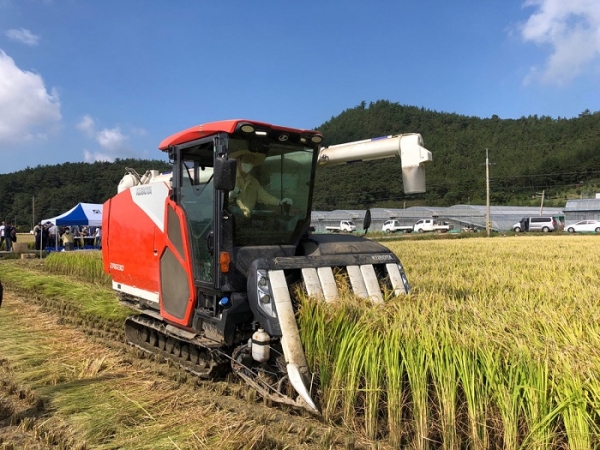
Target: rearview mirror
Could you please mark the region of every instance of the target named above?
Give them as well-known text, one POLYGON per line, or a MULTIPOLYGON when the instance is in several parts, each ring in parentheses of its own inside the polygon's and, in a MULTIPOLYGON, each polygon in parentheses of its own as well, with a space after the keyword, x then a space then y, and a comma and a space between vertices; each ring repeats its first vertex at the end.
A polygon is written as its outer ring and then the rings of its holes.
POLYGON ((366 235, 367 232, 371 224, 371 213, 370 209, 367 209, 363 220, 363 224, 364 234, 366 235))
POLYGON ((237 161, 234 159, 230 159, 226 160, 222 158, 218 158, 215 160, 214 175, 214 185, 217 190, 230 191, 234 189, 236 180, 236 171, 237 161))

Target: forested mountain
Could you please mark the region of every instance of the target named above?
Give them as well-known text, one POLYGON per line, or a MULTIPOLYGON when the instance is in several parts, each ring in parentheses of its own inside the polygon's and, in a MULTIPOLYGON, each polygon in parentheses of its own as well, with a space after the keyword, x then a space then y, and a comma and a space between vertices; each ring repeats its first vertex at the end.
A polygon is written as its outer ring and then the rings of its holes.
MULTIPOLYGON (((427 168, 427 194, 407 195, 403 193, 399 160, 383 160, 319 169, 313 210, 362 209, 369 207, 401 208, 415 205, 446 206, 462 203, 485 204, 485 148, 489 149, 491 204, 496 205, 539 205, 537 194, 544 192, 546 206, 564 206, 567 198, 591 196, 600 189, 600 112, 585 111, 574 119, 529 116, 518 119, 480 118, 440 112, 381 100, 369 104, 363 103, 345 111, 317 128, 324 133, 326 145, 403 133, 421 133, 434 161, 427 168)), ((115 194, 126 167, 132 167, 142 174, 148 169, 169 170, 167 161, 122 159, 114 162, 72 163, 50 166, 40 166, 0 176, 0 218, 15 221, 22 231, 29 230, 33 222, 62 213, 81 202, 102 203, 115 194)))
POLYGON ((79 203, 102 203, 117 193, 117 187, 127 168, 133 168, 142 175, 147 169, 169 170, 170 166, 166 161, 155 160, 119 159, 114 162, 76 163, 67 163, 49 166, 39 166, 8 174, 0 175, 0 217, 4 220, 9 220, 16 224, 20 231, 30 231, 33 223, 45 218, 50 218, 65 212, 79 203))
POLYGON ((426 146, 433 154, 433 161, 427 168, 427 193, 422 195, 407 195, 403 194, 399 161, 384 160, 324 169, 318 172, 314 210, 361 209, 367 207, 387 207, 400 208, 413 205, 448 206, 461 203, 486 204, 485 172, 486 148, 489 149, 491 203, 495 205, 538 205, 540 201, 536 194, 544 193, 546 206, 564 206, 568 197, 594 195, 600 183, 600 113, 585 111, 577 118, 569 119, 531 116, 518 119, 501 119, 496 116, 484 119, 434 111, 383 101, 368 104, 363 103, 342 113, 319 127, 324 134, 327 145, 386 135, 415 132, 422 135, 426 146))

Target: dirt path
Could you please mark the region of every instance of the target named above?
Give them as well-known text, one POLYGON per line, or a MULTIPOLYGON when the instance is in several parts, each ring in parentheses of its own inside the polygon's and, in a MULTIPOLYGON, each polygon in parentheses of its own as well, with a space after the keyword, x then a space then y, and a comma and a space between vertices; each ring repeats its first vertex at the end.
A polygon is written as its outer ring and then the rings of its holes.
POLYGON ((236 382, 200 382, 177 369, 147 358, 124 344, 85 333, 85 323, 75 327, 65 324, 62 319, 19 297, 6 292, 0 315, 0 450, 62 448, 78 449, 103 448, 241 449, 350 448, 371 448, 346 430, 328 426, 320 421, 297 412, 264 405, 249 388, 236 382))

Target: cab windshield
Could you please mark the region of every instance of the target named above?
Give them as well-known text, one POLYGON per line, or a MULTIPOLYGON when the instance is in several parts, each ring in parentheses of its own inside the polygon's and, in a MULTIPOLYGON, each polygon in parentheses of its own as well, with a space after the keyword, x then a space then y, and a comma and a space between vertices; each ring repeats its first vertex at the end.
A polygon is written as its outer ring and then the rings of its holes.
POLYGON ((244 141, 231 139, 229 145, 229 157, 237 159, 236 184, 235 190, 229 193, 225 207, 232 213, 234 221, 234 246, 295 244, 310 220, 311 179, 315 149, 296 144, 282 144, 278 143, 262 144, 258 147, 250 146, 244 141))

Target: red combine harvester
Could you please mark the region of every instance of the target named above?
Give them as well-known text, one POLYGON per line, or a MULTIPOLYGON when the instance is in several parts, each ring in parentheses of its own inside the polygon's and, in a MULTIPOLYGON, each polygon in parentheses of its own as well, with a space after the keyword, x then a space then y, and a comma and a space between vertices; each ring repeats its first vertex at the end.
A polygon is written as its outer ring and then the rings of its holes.
MULTIPOLYGON (((142 313, 128 318, 125 325, 127 342, 146 351, 164 356, 200 377, 217 377, 231 368, 264 397, 319 413, 313 394, 312 373, 306 361, 295 315, 295 304, 290 287, 300 283, 307 294, 332 302, 338 295, 335 273, 344 272, 354 294, 381 303, 385 289, 398 295, 408 293, 409 285, 399 258, 382 245, 356 235, 310 234, 310 224, 315 172, 318 166, 400 156, 405 192, 425 192, 425 164, 432 159, 419 134, 404 134, 321 148, 322 135, 316 131, 289 128, 248 120, 228 120, 191 127, 164 140, 159 146, 173 162, 173 171, 165 174, 150 169, 142 176, 129 168, 119 185, 118 194, 104 203, 102 248, 104 267, 124 303, 142 313)), ((371 213, 367 212, 363 229, 369 228, 371 213)))

